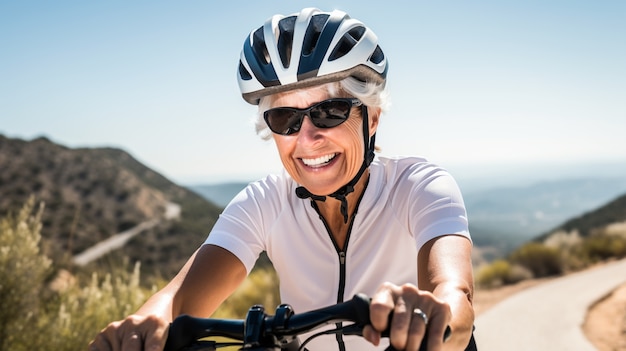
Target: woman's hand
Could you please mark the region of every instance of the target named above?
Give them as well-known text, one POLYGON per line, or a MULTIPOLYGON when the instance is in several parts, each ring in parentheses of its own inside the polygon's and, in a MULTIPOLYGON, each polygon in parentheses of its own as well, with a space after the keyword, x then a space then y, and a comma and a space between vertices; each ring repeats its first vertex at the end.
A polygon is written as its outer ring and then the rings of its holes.
POLYGON ((89 345, 89 351, 161 351, 165 345, 169 323, 165 319, 154 316, 149 316, 131 315, 123 320, 110 323, 107 327, 102 330, 89 345))
POLYGON ((381 332, 389 328, 390 332, 390 343, 396 350, 418 350, 426 332, 428 332, 428 351, 442 351, 444 332, 452 317, 450 306, 427 291, 420 291, 415 285, 407 284, 400 286, 385 282, 377 291, 372 298, 370 306, 370 315, 371 325, 366 326, 362 333, 365 339, 376 345, 380 343, 381 332), (389 319, 390 313, 393 313, 393 319, 389 319))

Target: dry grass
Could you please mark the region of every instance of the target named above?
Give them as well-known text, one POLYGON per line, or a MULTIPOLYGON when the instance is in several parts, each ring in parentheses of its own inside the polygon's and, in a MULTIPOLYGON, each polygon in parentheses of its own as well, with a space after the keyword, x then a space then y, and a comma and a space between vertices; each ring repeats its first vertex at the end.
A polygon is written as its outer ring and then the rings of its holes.
POLYGON ((588 339, 595 345, 598 351, 609 351, 626 350, 626 284, 624 284, 599 301, 590 308, 583 326, 583 330, 588 339))

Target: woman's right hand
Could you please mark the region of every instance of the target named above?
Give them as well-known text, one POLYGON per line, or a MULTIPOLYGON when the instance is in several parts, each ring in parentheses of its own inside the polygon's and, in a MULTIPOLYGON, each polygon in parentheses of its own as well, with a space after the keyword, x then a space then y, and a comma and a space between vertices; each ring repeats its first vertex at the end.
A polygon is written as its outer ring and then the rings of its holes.
POLYGON ((169 322, 162 318, 155 316, 151 316, 131 315, 122 320, 110 323, 107 327, 102 330, 89 345, 89 351, 160 351, 164 348, 167 336, 169 326, 169 322))

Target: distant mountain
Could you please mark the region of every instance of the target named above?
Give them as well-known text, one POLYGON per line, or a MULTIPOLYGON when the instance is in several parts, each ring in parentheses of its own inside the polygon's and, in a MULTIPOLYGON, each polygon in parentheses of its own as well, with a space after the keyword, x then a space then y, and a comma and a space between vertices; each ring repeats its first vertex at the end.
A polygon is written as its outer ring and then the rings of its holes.
POLYGON ((225 207, 233 198, 237 194, 246 187, 250 183, 240 182, 226 182, 226 183, 199 185, 192 185, 187 187, 210 201, 221 207, 225 207))
POLYGON ((573 217, 575 217, 604 205, 622 194, 626 193, 626 176, 622 177, 573 179, 567 179, 539 182, 530 186, 497 188, 470 193, 465 196, 465 200, 474 240, 479 245, 494 245, 506 252, 552 229, 573 217))
POLYGON ((29 141, 0 136, 0 216, 17 211, 30 195, 45 203, 42 234, 46 251, 57 260, 68 262, 68 258, 117 233, 128 229, 148 220, 163 218, 170 202, 181 206, 181 218, 176 221, 160 220, 159 224, 130 240, 124 248, 115 253, 112 257, 127 257, 132 261, 141 261, 144 271, 158 271, 162 277, 169 277, 177 272, 193 251, 201 244, 222 209, 193 192, 172 182, 139 162, 123 150, 111 148, 67 148, 42 137, 29 141))
POLYGON ((569 235, 584 238, 603 233, 612 232, 618 232, 622 233, 626 236, 626 193, 607 203, 603 206, 570 219, 562 224, 538 237, 536 241, 545 241, 553 239, 557 236, 569 235))

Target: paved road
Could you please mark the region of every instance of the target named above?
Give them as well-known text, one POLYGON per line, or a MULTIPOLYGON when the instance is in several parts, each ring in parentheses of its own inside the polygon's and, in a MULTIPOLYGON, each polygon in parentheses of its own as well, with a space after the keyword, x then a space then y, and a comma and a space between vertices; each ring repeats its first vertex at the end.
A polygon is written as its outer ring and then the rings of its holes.
MULTIPOLYGON (((83 266, 93 261, 114 250, 116 250, 124 246, 130 239, 144 231, 157 225, 160 221, 160 219, 153 219, 151 220, 145 221, 130 229, 112 236, 107 239, 100 242, 73 257, 74 263, 80 266, 83 266)), ((181 214, 181 206, 175 203, 166 203, 165 212, 162 219, 169 220, 174 220, 180 218, 181 214)))
POLYGON ((565 276, 523 291, 510 297, 483 313, 477 318, 475 334, 479 350, 484 351, 562 351, 595 351, 596 349, 585 337, 581 329, 588 307, 626 281, 626 259, 585 271, 565 276))
POLYGON ((74 263, 80 266, 83 266, 99 258, 112 251, 123 247, 131 238, 148 229, 152 228, 158 224, 160 220, 155 219, 143 222, 136 226, 126 231, 114 235, 90 247, 81 253, 74 256, 73 259, 74 263))

